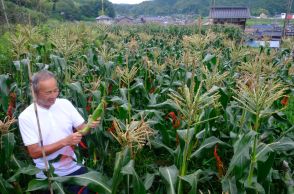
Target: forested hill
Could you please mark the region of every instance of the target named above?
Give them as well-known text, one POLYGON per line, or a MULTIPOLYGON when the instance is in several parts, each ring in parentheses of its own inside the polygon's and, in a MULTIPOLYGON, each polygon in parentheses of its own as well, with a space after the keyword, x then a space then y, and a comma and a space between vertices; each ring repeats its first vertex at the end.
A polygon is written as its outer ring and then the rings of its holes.
POLYGON ((102 10, 102 5, 101 0, 0 0, 0 25, 6 23, 5 12, 7 16, 10 23, 28 23, 28 20, 33 23, 41 23, 49 19, 56 19, 64 21, 69 20, 69 21, 84 20, 94 20, 99 15, 105 14, 111 17, 115 17, 115 12, 113 6, 113 4, 106 0, 104 0, 103 11, 102 10), (2 9, 4 4, 5 9, 6 10, 2 9))
MULTIPOLYGON (((136 5, 126 5, 114 4, 114 8, 117 15, 129 15, 133 16, 140 15, 160 15, 183 14, 198 14, 203 16, 207 16, 209 12, 209 7, 213 4, 217 6, 246 6, 250 8, 252 15, 258 15, 263 12, 270 15, 280 14, 278 13, 286 12, 288 3, 288 0, 154 0, 152 1, 146 1, 140 4, 136 5)), ((292 6, 292 12, 294 12, 294 6, 292 6)))
MULTIPOLYGON (((251 15, 258 15, 261 13, 265 13, 271 15, 279 14, 282 12, 286 12, 287 6, 289 0, 160 0, 146 1, 137 5, 127 5, 113 4, 107 0, 104 0, 103 11, 102 10, 102 0, 1 0, 0 9, 0 25, 8 22, 4 14, 6 13, 9 23, 33 23, 37 24, 42 23, 50 19, 57 19, 63 21, 90 20, 94 21, 97 16, 103 14, 112 17, 120 15, 132 16, 134 17, 142 15, 162 15, 185 14, 195 14, 203 16, 207 16, 209 12, 209 7, 213 5, 214 1, 216 6, 223 6, 227 5, 232 6, 248 6, 251 11, 251 15), (5 10, 2 8, 4 4, 5 10)), ((294 6, 292 6, 292 12, 294 12, 294 6)))

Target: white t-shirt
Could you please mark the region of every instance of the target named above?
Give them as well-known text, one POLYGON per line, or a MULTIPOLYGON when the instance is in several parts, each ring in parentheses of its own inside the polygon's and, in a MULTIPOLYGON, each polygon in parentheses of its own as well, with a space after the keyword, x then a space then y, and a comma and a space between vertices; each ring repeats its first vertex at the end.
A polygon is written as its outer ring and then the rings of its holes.
MULTIPOLYGON (((37 105, 37 107, 40 124, 43 141, 43 145, 46 145, 54 143, 64 138, 73 133, 72 128, 81 125, 84 121, 83 117, 79 113, 71 103, 71 102, 65 99, 57 98, 54 104, 48 109, 42 107, 37 105)), ((47 156, 48 162, 53 165, 54 169, 54 173, 60 176, 64 176, 76 171, 81 167, 73 160, 76 160, 76 156, 73 150, 70 146, 66 146, 55 152, 47 156), (61 156, 60 161, 52 162, 53 160, 61 156)), ((34 105, 32 104, 22 112, 19 117, 19 126, 22 138, 25 146, 28 146, 33 144, 40 143, 36 117, 35 114, 34 105)), ((41 169, 45 169, 45 165, 42 157, 33 160, 37 168, 41 169)), ((46 178, 43 172, 41 172, 36 175, 37 178, 46 178)))

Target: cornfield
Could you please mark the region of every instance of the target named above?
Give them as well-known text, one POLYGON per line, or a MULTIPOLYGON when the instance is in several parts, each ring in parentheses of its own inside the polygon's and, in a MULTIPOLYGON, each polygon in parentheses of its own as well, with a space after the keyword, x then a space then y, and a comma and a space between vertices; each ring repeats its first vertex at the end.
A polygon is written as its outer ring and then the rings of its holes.
POLYGON ((281 49, 277 50, 266 47, 250 48, 244 45, 244 36, 239 28, 231 26, 198 27, 194 26, 161 26, 155 25, 121 26, 117 25, 109 26, 85 23, 69 23, 51 26, 18 26, 0 38, 6 43, 9 54, 1 63, 0 78, 0 133, 1 137, 0 152, 0 193, 28 193, 48 188, 48 181, 35 179, 35 175, 39 172, 26 152, 22 142, 16 120, 19 115, 32 101, 29 84, 28 65, 36 72, 43 69, 51 70, 57 76, 60 92, 60 97, 69 99, 75 106, 86 120, 103 99, 105 103, 100 125, 82 138, 83 146, 76 146, 77 162, 82 163, 90 170, 87 174, 77 176, 50 177, 54 193, 64 193, 62 184, 69 183, 86 186, 93 192, 106 193, 132 193, 136 194, 153 193, 164 194, 228 193, 232 194, 253 193, 267 194, 272 193, 294 194, 294 104, 293 89, 294 77, 293 73, 294 63, 292 53, 294 40, 287 39, 281 49))

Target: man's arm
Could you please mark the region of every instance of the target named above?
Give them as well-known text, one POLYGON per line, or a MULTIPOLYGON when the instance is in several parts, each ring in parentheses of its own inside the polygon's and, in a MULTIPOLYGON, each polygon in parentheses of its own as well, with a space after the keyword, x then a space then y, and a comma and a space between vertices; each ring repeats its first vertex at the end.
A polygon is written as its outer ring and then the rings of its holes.
MULTIPOLYGON (((47 145, 44 146, 45 152, 46 156, 47 155, 51 154, 64 147, 78 144, 81 140, 82 136, 83 135, 78 132, 76 132, 63 139, 60 140, 55 143, 47 145)), ((27 146, 28 151, 30 156, 34 159, 36 159, 42 157, 42 149, 40 145, 38 144, 34 144, 27 146)))

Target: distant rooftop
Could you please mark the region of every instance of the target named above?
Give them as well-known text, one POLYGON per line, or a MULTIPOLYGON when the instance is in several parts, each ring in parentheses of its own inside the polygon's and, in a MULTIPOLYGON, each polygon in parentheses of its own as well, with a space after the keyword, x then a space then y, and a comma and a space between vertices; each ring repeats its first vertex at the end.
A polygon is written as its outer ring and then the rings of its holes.
POLYGON ((237 18, 250 18, 250 12, 248 7, 241 7, 233 6, 229 7, 221 6, 214 6, 216 7, 211 7, 210 10, 209 17, 214 19, 218 19, 237 18))
POLYGON ((96 20, 112 20, 112 18, 109 18, 111 17, 104 15, 100 15, 102 16, 96 17, 96 20))

